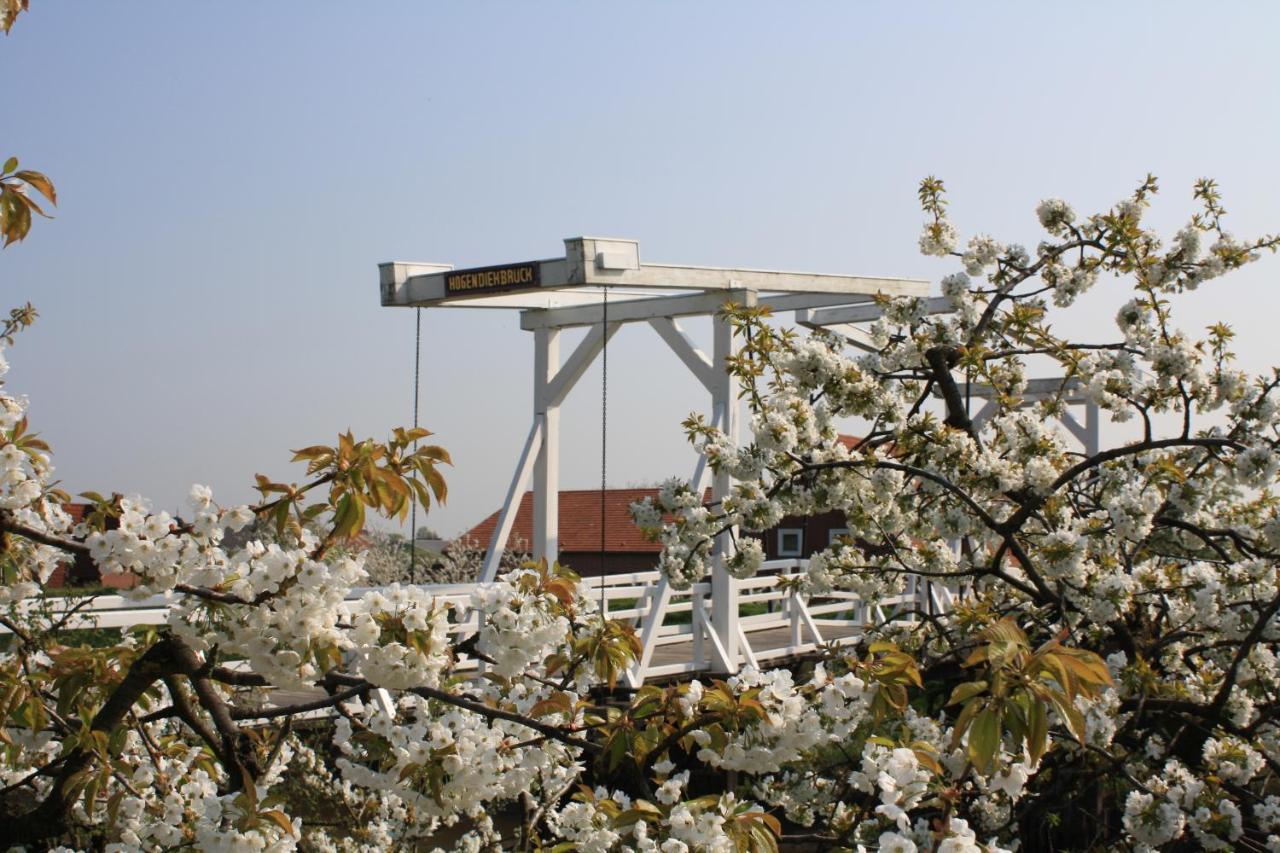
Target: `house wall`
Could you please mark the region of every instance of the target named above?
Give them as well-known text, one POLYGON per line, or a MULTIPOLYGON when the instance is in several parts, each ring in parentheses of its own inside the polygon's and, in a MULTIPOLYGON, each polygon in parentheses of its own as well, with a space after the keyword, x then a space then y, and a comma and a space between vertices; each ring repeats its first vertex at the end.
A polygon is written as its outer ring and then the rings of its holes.
POLYGON ((773 529, 764 532, 763 536, 766 559, 783 559, 799 557, 807 558, 816 552, 825 549, 828 545, 833 531, 845 531, 847 527, 847 519, 843 512, 832 511, 809 517, 787 516, 773 529), (802 535, 800 555, 780 553, 780 541, 782 530, 800 530, 802 535))
MULTIPOLYGON (((767 560, 792 558, 796 555, 781 555, 779 545, 780 531, 797 529, 803 532, 800 557, 806 558, 828 546, 833 531, 847 532, 847 519, 843 512, 832 511, 811 517, 788 516, 775 528, 760 534, 767 560)), ((616 574, 655 570, 658 558, 656 552, 610 552, 605 555, 605 574, 616 574)), ((598 551, 565 551, 560 554, 559 561, 585 578, 600 575, 601 558, 598 551)))
MULTIPOLYGON (((653 552, 610 552, 605 555, 604 566, 604 574, 611 575, 655 570, 657 566, 658 554, 653 552)), ((558 559, 561 564, 570 567, 581 577, 593 577, 601 575, 601 557, 599 552, 566 552, 561 553, 558 559)))
POLYGON ((57 588, 71 586, 102 586, 114 589, 128 589, 136 585, 138 579, 132 574, 101 575, 96 565, 85 556, 78 556, 74 562, 68 561, 59 564, 52 574, 47 585, 51 588, 57 588))

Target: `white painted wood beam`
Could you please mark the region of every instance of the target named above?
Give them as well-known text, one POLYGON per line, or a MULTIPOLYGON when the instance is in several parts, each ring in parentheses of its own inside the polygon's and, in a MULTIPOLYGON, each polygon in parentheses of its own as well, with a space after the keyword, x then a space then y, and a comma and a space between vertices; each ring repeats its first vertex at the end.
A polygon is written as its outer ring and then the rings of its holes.
MULTIPOLYGON (((736 527, 717 536, 713 546, 712 577, 712 621, 710 633, 718 637, 716 668, 719 672, 730 674, 738 672, 740 627, 738 608, 738 582, 728 573, 726 562, 735 554, 736 527)), ((717 380, 712 404, 721 408, 724 424, 722 429, 730 445, 736 445, 739 438, 740 419, 739 380, 726 369, 734 350, 732 325, 726 318, 718 316, 713 319, 713 362, 717 380)), ((713 473, 712 502, 722 501, 730 491, 732 479, 726 470, 713 473)), ((753 303, 755 293, 744 294, 748 306, 753 303)))
MULTIPOLYGON (((518 265, 536 267, 535 285, 500 293, 490 289, 467 293, 449 293, 446 286, 447 273, 453 269, 450 265, 397 262, 380 264, 379 284, 383 306, 467 305, 492 307, 549 308, 556 297, 544 294, 586 286, 667 290, 719 291, 745 289, 760 293, 771 292, 805 294, 881 294, 887 296, 925 296, 930 288, 926 280, 722 267, 641 263, 638 243, 630 239, 577 237, 564 240, 565 256, 522 262, 518 265)), ((570 304, 578 300, 566 295, 559 304, 570 304)))
MULTIPOLYGON (((658 634, 664 620, 671 595, 669 584, 665 577, 661 577, 657 586, 649 593, 649 607, 642 621, 641 638, 642 652, 633 669, 628 671, 627 678, 632 687, 638 687, 645 679, 658 634)), ((695 655, 701 653, 701 637, 696 633, 703 628, 709 634, 714 635, 714 629, 710 624, 702 625, 705 620, 705 614, 699 613, 701 594, 695 593, 691 619, 694 636, 695 655)), ((705 483, 709 470, 705 455, 700 455, 691 480, 695 494, 702 495, 706 487, 705 483)), ((724 408, 717 404, 713 409, 711 423, 713 427, 722 425, 724 408)), ((724 649, 718 638, 711 636, 715 648, 724 649)))
POLYGON ((650 326, 657 332, 673 351, 710 393, 715 393, 717 378, 710 359, 683 330, 675 320, 669 317, 649 319, 650 326))
POLYGON ((817 626, 808 610, 806 603, 797 596, 795 600, 798 605, 799 614, 805 625, 808 629, 812 637, 815 644, 821 646, 825 642, 817 626))
POLYGON ((422 285, 409 286, 411 281, 426 282, 431 274, 443 273, 453 269, 451 264, 406 262, 388 262, 379 264, 379 278, 381 301, 382 306, 411 306, 422 285))
POLYGON ((706 667, 704 638, 708 630, 705 621, 704 598, 703 594, 695 591, 691 594, 690 607, 690 617, 692 636, 691 642, 692 662, 695 667, 706 667))
MULTIPOLYGON (((700 454, 690 481, 694 494, 700 496, 704 494, 707 487, 706 481, 709 470, 706 454, 700 454)), ((713 407, 711 424, 712 428, 723 428, 724 407, 716 403, 713 407)))
POLYGON ((388 690, 384 688, 378 688, 373 691, 372 697, 373 702, 380 713, 394 720, 396 713, 396 709, 395 704, 388 690))
MULTIPOLYGON (((657 317, 673 317, 714 314, 732 297, 732 293, 707 293, 671 295, 617 302, 611 301, 608 310, 610 323, 644 322, 657 317)), ((598 296, 591 304, 579 307, 529 311, 521 314, 521 327, 526 330, 555 327, 560 328, 588 325, 597 325, 603 321, 603 307, 598 296)))
POLYGON ((1100 444, 1100 407, 1095 403, 1091 401, 1085 404, 1085 410, 1086 420, 1085 424, 1086 436, 1083 442, 1086 454, 1093 456, 1099 452, 1100 444))
MULTIPOLYGON (((702 622, 706 630, 705 635, 711 644, 712 654, 709 663, 714 671, 720 665, 716 662, 729 660, 730 656, 726 647, 712 624, 708 622, 704 613, 702 622)), ((732 672, 737 672, 737 659, 735 654, 732 672)), ((736 650, 737 645, 735 636, 734 646, 736 650)))
MULTIPOLYGON (((441 303, 425 303, 417 307, 522 310, 549 310, 596 305, 602 300, 602 289, 594 286, 580 286, 572 288, 547 289, 508 294, 469 297, 464 301, 452 301, 441 303)), ((622 288, 609 288, 611 306, 615 302, 654 298, 653 289, 622 288)))
MULTIPOLYGON (((1082 386, 1078 379, 1057 377, 1059 378, 1040 378, 1028 380, 1021 397, 1026 400, 1039 400, 1061 396, 1062 400, 1067 403, 1084 403, 1087 399, 1083 393, 1082 386)), ((998 392, 989 384, 974 383, 969 392, 973 397, 987 399, 998 396, 998 392)))
POLYGON ((926 296, 931 284, 924 280, 752 269, 656 264, 642 264, 639 269, 611 271, 590 270, 586 278, 586 283, 683 289, 722 290, 743 288, 759 292, 842 293, 847 294, 882 294, 886 296, 926 296))
POLYGON ((494 580, 514 522, 519 506, 533 470, 534 462, 542 441, 543 420, 535 416, 518 462, 486 554, 480 581, 486 584, 494 580))
POLYGON ((598 325, 590 330, 549 382, 547 391, 550 403, 557 406, 561 405, 569 393, 602 349, 605 343, 615 335, 621 325, 611 322, 606 332, 598 325))
MULTIPOLYGON (((873 303, 863 305, 845 306, 815 309, 808 312, 806 325, 813 327, 823 327, 837 324, 874 322, 883 316, 883 308, 873 303)), ((949 313, 955 310, 951 299, 945 297, 927 297, 926 302, 926 310, 927 314, 949 313)), ((924 296, 924 293, 908 293, 899 295, 924 296)))
POLYGON ((720 291, 746 289, 761 293, 829 294, 842 295, 927 296, 930 284, 923 280, 729 268, 647 264, 632 270, 600 270, 588 265, 585 277, 562 258, 534 261, 540 271, 538 287, 506 293, 484 291, 471 295, 449 294, 446 289, 447 265, 393 262, 381 265, 380 291, 383 305, 394 307, 426 307, 438 305, 458 305, 464 307, 546 307, 547 301, 559 298, 573 302, 573 288, 589 286, 629 289, 720 291))
MULTIPOLYGON (((1083 385, 1076 378, 1039 378, 1028 381, 1021 398, 1025 402, 1058 398, 1068 406, 1076 405, 1084 407, 1084 424, 1068 409, 1056 418, 1081 444, 1088 455, 1096 454, 1100 445, 1099 408, 1083 394, 1083 385)), ((984 404, 978 414, 971 419, 978 428, 998 410, 997 393, 992 386, 985 384, 973 384, 965 391, 970 397, 983 400, 984 404)))
POLYGON ((864 328, 858 325, 850 324, 819 325, 810 321, 808 316, 810 312, 802 310, 795 313, 795 321, 798 325, 815 330, 822 330, 842 337, 851 345, 859 349, 869 352, 879 352, 880 347, 876 346, 870 333, 864 328))
POLYGON ((757 293, 757 305, 768 305, 775 313, 784 311, 803 310, 826 307, 865 304, 874 301, 874 296, 865 294, 831 293, 757 293))
MULTIPOLYGON (((674 318, 715 314, 729 301, 741 302, 743 290, 714 291, 695 294, 684 293, 617 300, 617 291, 610 289, 609 319, 620 323, 645 322, 661 317, 674 318)), ((600 295, 595 295, 581 305, 525 311, 521 317, 521 327, 526 330, 547 327, 563 328, 599 324, 603 317, 600 295)), ((768 306, 776 312, 839 305, 862 305, 873 298, 864 294, 830 293, 789 293, 781 294, 757 295, 757 304, 768 306)))
POLYGON ((542 442, 535 462, 533 497, 533 558, 553 563, 558 557, 559 461, 559 431, 560 407, 551 397, 549 383, 560 367, 559 346, 560 331, 556 329, 540 329, 535 332, 534 385, 534 403, 535 417, 541 417, 543 424, 542 442))
POLYGON ((745 632, 743 625, 739 622, 736 627, 736 636, 739 653, 744 657, 747 664, 755 669, 759 669, 760 666, 745 632))
POLYGON ((970 419, 975 430, 980 429, 985 422, 999 409, 998 404, 994 401, 987 401, 975 416, 974 414, 970 419))
POLYGON ((1089 438, 1089 434, 1087 428, 1081 424, 1076 419, 1069 411, 1065 411, 1056 419, 1083 445, 1087 445, 1089 438))
POLYGON ((672 591, 666 577, 662 577, 650 598, 650 606, 645 616, 640 639, 641 645, 641 654, 628 674, 628 680, 632 687, 639 687, 646 677, 658 635, 664 619, 672 591))

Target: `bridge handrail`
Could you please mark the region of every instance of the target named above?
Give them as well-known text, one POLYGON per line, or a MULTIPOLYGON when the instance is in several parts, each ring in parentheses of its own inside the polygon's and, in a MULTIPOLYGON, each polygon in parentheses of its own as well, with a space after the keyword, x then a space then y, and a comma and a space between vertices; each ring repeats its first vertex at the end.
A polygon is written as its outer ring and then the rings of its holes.
MULTIPOLYGON (((904 594, 888 597, 869 605, 853 592, 837 590, 810 595, 801 591, 798 585, 782 585, 779 581, 799 579, 807 568, 807 559, 790 558, 764 562, 758 575, 734 582, 738 606, 768 604, 767 612, 738 615, 736 622, 739 645, 748 663, 811 651, 824 643, 823 630, 844 628, 840 641, 855 640, 869 622, 913 620, 917 618, 903 611, 919 609, 942 614, 953 608, 958 594, 947 585, 914 577, 904 594), (754 649, 747 634, 787 627, 790 639, 782 646, 754 649)), ((602 601, 608 617, 628 620, 638 628, 657 618, 652 630, 643 631, 648 647, 630 680, 635 685, 648 677, 709 669, 709 646, 723 646, 712 628, 712 585, 705 581, 679 591, 668 589, 658 596, 662 576, 655 570, 582 578, 588 597, 602 601), (653 648, 691 641, 690 663, 650 664, 653 648), (660 610, 650 614, 656 602, 660 610), (614 602, 627 603, 611 609, 614 602)), ((99 628, 123 628, 145 624, 163 624, 180 592, 142 597, 119 594, 94 595, 86 605, 82 596, 20 604, 20 613, 47 607, 55 614, 76 613, 67 620, 66 629, 99 628)), ((468 605, 477 583, 401 584, 428 592, 458 606, 458 617, 450 629, 451 634, 471 634, 479 627, 468 605)), ((369 592, 384 591, 389 588, 371 586, 352 588, 343 600, 354 606, 369 592)), ((0 625, 0 634, 9 633, 0 625)))

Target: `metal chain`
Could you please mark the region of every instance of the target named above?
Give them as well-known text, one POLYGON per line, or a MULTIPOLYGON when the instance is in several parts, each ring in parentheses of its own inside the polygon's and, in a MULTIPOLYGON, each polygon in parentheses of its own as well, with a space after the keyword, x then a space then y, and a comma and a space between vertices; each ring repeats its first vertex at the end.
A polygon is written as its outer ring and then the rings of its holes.
POLYGON ((600 579, 601 612, 604 613, 605 603, 606 544, 607 462, 608 362, 608 289, 606 285, 603 289, 602 308, 602 351, 601 406, 601 480, 600 503, 600 558, 599 563, 600 579))
MULTIPOLYGON (((417 307, 415 311, 415 339, 413 393, 413 428, 417 430, 419 423, 420 354, 421 326, 421 308, 417 307)), ((411 583, 417 583, 416 570, 416 537, 417 531, 416 518, 417 502, 416 497, 411 504, 410 558, 409 577, 411 583)), ((418 444, 415 439, 414 446, 415 451, 418 444)))

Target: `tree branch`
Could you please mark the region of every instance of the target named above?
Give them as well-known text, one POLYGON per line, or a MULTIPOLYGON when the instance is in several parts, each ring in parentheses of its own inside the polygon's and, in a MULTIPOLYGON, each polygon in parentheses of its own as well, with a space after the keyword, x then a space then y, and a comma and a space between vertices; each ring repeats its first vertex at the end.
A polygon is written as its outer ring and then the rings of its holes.
MULTIPOLYGON (((0 846, 26 845, 59 835, 65 830, 67 815, 74 797, 72 779, 81 771, 89 767, 95 758, 93 753, 78 747, 68 754, 58 773, 48 794, 35 808, 23 815, 11 815, 4 821, 0 821, 0 846)), ((177 670, 176 647, 171 637, 164 637, 133 662, 125 676, 96 714, 90 727, 91 731, 108 733, 115 729, 147 690, 158 680, 177 670)))
POLYGON ((362 697, 373 688, 372 684, 366 684, 354 686, 346 690, 315 700, 288 705, 257 709, 234 708, 230 712, 231 718, 237 720, 263 720, 287 717, 301 713, 329 708, 356 697, 362 697))
MULTIPOLYGON (((552 739, 573 747, 595 754, 602 750, 600 745, 574 737, 559 728, 539 721, 521 714, 486 705, 474 700, 429 687, 416 687, 407 691, 423 698, 434 699, 472 712, 489 719, 500 719, 519 724, 538 732, 552 739)), ((330 672, 329 677, 336 683, 354 686, 359 685, 369 688, 376 686, 363 679, 330 672)))

